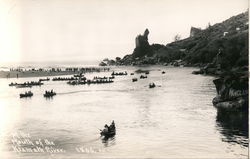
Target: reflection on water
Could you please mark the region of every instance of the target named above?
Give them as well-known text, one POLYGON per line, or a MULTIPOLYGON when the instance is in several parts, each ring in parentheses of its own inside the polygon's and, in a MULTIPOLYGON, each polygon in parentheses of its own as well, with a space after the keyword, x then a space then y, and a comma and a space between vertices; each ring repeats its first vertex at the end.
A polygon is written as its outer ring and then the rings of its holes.
POLYGON ((105 147, 114 146, 116 143, 115 136, 111 137, 104 137, 102 138, 102 142, 105 147))
POLYGON ((246 147, 248 147, 249 130, 248 121, 248 113, 244 112, 232 112, 221 110, 218 109, 217 112, 216 122, 221 134, 225 137, 222 138, 222 141, 230 143, 236 143, 246 147))

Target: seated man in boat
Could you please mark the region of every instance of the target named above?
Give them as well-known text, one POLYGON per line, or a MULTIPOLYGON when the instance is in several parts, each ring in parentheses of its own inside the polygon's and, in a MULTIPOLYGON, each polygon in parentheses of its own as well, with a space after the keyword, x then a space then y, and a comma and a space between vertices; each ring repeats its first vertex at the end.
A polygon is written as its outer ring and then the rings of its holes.
POLYGON ((114 120, 113 120, 109 128, 110 132, 111 131, 115 130, 116 127, 115 126, 114 120))
POLYGON ((107 124, 105 124, 103 131, 104 133, 108 133, 109 132, 109 128, 107 124))

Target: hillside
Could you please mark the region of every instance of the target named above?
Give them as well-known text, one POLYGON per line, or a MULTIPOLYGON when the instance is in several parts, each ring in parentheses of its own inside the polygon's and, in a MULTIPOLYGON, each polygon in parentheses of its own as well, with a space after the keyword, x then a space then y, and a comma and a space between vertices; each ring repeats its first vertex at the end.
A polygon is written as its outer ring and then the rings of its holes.
POLYGON ((246 12, 235 16, 234 16, 220 23, 210 26, 203 30, 196 28, 192 27, 190 31, 190 37, 185 39, 173 42, 166 45, 160 44, 154 44, 150 45, 148 42, 148 36, 150 30, 146 29, 143 35, 138 35, 135 40, 136 42, 136 46, 132 54, 124 56, 122 59, 118 58, 120 60, 112 60, 111 63, 107 61, 102 64, 121 65, 132 65, 155 64, 162 64, 167 63, 173 64, 177 60, 182 62, 177 65, 181 64, 185 66, 204 66, 208 63, 215 63, 220 65, 221 69, 231 69, 231 67, 248 65, 248 12, 246 12))

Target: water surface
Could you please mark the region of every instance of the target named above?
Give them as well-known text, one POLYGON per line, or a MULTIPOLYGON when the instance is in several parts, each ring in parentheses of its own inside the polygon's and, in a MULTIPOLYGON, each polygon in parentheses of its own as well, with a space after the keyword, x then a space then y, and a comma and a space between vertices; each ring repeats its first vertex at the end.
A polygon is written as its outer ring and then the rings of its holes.
MULTIPOLYGON (((192 75, 193 68, 175 68, 154 66, 140 69, 151 69, 147 79, 139 79, 138 82, 132 82, 132 77, 139 77, 139 74, 117 77, 114 83, 109 84, 68 86, 65 81, 49 81, 40 87, 32 87, 31 89, 34 94, 33 98, 20 99, 19 94, 30 89, 22 88, 18 89, 7 86, 11 82, 22 82, 34 80, 38 80, 38 78, 0 79, 0 123, 1 141, 0 139, 1 156, 5 156, 5 158, 63 158, 72 158, 127 157, 155 158, 159 157, 170 158, 247 158, 248 150, 248 131, 247 118, 243 115, 227 114, 219 112, 212 106, 212 100, 216 95, 216 91, 213 82, 214 77, 208 76, 192 75), (16 153, 13 149, 13 139, 20 137, 20 133, 24 135, 29 135, 28 139, 33 142, 40 140, 54 141, 53 149, 61 149, 66 152, 60 153, 16 153), (117 130, 117 135, 113 138, 106 141, 100 139, 99 130, 107 123, 109 123, 115 119, 117 130), (44 91, 52 89, 58 93, 53 99, 46 100, 43 96, 44 91), (149 90, 148 85, 152 81, 158 86, 149 90), (167 74, 160 74, 164 70, 167 74)), ((127 71, 129 74, 137 69, 137 67, 117 67, 113 69, 127 71)), ((86 74, 86 77, 91 78, 94 76, 109 76, 111 72, 86 74)))

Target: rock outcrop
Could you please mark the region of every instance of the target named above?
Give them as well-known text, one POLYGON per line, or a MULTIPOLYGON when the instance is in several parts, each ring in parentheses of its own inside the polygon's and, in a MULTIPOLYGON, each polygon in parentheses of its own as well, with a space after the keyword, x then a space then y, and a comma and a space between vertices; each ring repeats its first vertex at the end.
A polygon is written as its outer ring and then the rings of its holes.
POLYGON ((143 35, 138 35, 135 40, 136 47, 135 48, 133 52, 133 56, 136 58, 137 57, 142 57, 146 55, 148 56, 152 56, 152 52, 153 53, 150 45, 149 44, 148 40, 149 30, 147 29, 145 30, 143 35))
POLYGON ((213 81, 216 87, 217 92, 217 96, 213 99, 213 105, 219 109, 221 109, 231 111, 248 111, 248 93, 249 95, 248 88, 248 72, 231 72, 224 76, 213 81))

